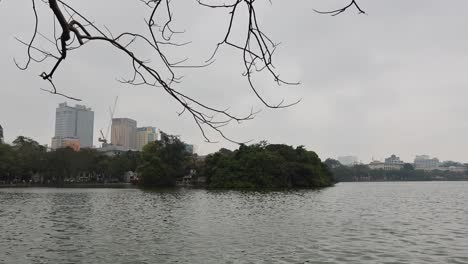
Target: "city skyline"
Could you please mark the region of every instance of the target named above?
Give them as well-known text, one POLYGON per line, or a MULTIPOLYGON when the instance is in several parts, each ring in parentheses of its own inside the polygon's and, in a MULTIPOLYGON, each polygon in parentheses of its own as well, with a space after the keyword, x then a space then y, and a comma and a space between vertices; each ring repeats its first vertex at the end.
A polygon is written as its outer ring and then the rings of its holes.
MULTIPOLYGON (((468 25, 461 11, 468 7, 468 3, 457 1, 457 10, 447 10, 442 2, 428 1, 422 10, 419 4, 400 0, 383 3, 363 1, 369 16, 357 16, 352 11, 336 17, 314 15, 312 9, 326 9, 343 4, 338 1, 299 1, 292 7, 280 0, 261 8, 262 24, 274 41, 282 43, 275 53, 277 66, 281 76, 290 81, 300 81, 302 85, 295 87, 284 86, 271 89, 271 78, 259 78, 254 80, 270 101, 275 102, 303 99, 301 103, 291 108, 280 110, 265 109, 252 94, 245 79, 241 75, 243 71, 237 52, 229 48, 223 48, 215 63, 204 69, 181 70, 179 74, 185 76, 177 88, 199 98, 204 102, 232 110, 238 114, 248 113, 252 106, 261 111, 254 120, 223 128, 226 134, 236 140, 257 142, 264 139, 272 143, 303 145, 324 157, 335 157, 352 153, 368 163, 372 156, 382 158, 393 152, 405 160, 410 160, 417 154, 424 153, 449 160, 468 161, 468 142, 463 138, 468 132, 468 122, 465 117, 468 107, 464 100, 468 95, 465 70, 468 66, 465 54, 466 38, 459 34, 468 25), (294 14, 295 21, 278 18, 294 14), (292 34, 289 28, 296 28, 301 34, 292 34), (351 29, 346 26, 351 23, 355 26, 351 29)), ((114 81, 132 73, 127 61, 104 47, 83 51, 74 62, 65 62, 54 80, 65 93, 81 99, 96 111, 95 128, 108 127, 108 108, 116 95, 120 96, 119 115, 137 118, 141 127, 156 124, 171 134, 183 134, 185 139, 199 146, 199 153, 210 153, 222 147, 233 149, 234 145, 209 132, 212 139, 221 143, 207 145, 196 125, 188 115, 177 116, 181 109, 157 87, 133 87, 114 81)), ((13 28, 1 27, 0 34, 8 37, 5 42, 8 52, 1 53, 0 64, 4 78, 4 86, 0 100, 0 120, 4 128, 6 141, 11 142, 16 135, 31 136, 48 145, 54 129, 44 125, 53 123, 53 107, 65 99, 39 90, 50 86, 37 76, 48 67, 34 64, 29 71, 19 71, 13 61, 24 62, 27 49, 15 40, 14 36, 27 41, 31 36, 34 22, 30 15, 30 3, 18 1, 2 1, 2 7, 12 12, 3 12, 0 20, 4 24, 12 24, 19 19, 26 22, 13 28)), ((222 38, 226 23, 209 15, 213 10, 197 9, 199 16, 185 10, 178 13, 177 22, 180 29, 186 31, 181 40, 196 40, 176 52, 167 51, 168 56, 175 61, 188 57, 191 64, 202 64, 211 54, 216 45, 222 38)), ((77 8, 83 8, 91 18, 99 18, 99 23, 114 25, 116 30, 122 26, 114 17, 120 15, 130 28, 138 24, 131 17, 132 4, 122 2, 122 10, 114 14, 98 14, 77 2, 77 8)), ((98 146, 99 129, 94 130, 94 145, 98 146)))
MULTIPOLYGON (((446 159, 426 154, 414 154, 412 159, 402 159, 400 162, 400 157, 393 153, 390 154, 385 158, 376 158, 373 156, 368 160, 363 160, 358 156, 350 154, 338 156, 320 157, 324 162, 327 158, 335 159, 341 163, 341 164, 346 166, 359 164, 372 165, 379 167, 379 164, 394 163, 393 161, 397 160, 400 167, 405 163, 415 165, 415 168, 423 169, 436 167, 446 162, 457 162, 463 164, 468 164, 468 160, 460 160, 446 159), (417 164, 419 159, 421 163, 417 164)), ((120 121, 128 121, 132 122, 135 128, 134 139, 135 147, 133 149, 118 143, 114 145, 130 150, 141 151, 142 147, 149 142, 160 138, 161 131, 155 127, 150 126, 140 127, 137 126, 137 121, 130 118, 121 117, 117 118, 113 118, 112 121, 117 120, 120 126, 120 121), (137 134, 143 131, 145 135, 141 134, 137 134)), ((186 142, 186 145, 190 152, 197 152, 198 148, 194 145, 186 142)), ((76 105, 74 108, 90 110, 92 109, 82 105, 76 105)), ((58 109, 62 107, 73 108, 64 103, 60 103, 58 109)), ((3 139, 3 128, 0 123, 0 139, 3 139)), ((90 147, 99 149, 101 141, 97 144, 90 147)), ((201 155, 212 154, 210 153, 205 153, 201 155)), ((7 144, 12 142, 3 142, 7 144)), ((177 137, 181 138, 178 134, 177 137)), ((42 145, 48 145, 47 143, 42 145)))
MULTIPOLYGON (((125 149, 141 151, 143 146, 154 138, 159 139, 161 131, 152 126, 143 126, 141 127, 137 126, 137 121, 131 118, 123 117, 112 118, 112 121, 116 120, 125 120, 134 122, 135 129, 134 134, 134 148, 130 148, 119 143, 115 145, 126 148, 125 149), (145 139, 139 139, 143 135, 138 135, 138 131, 154 134, 150 136, 146 135, 145 139), (137 142, 140 140, 140 143, 137 142)), ((339 160, 343 165, 360 164, 370 164, 375 161, 383 164, 386 159, 388 159, 388 155, 395 155, 394 152, 387 152, 383 151, 383 156, 377 158, 373 155, 367 155, 369 159, 365 158, 363 159, 357 155, 349 154, 334 156, 319 156, 323 161, 329 158, 339 160), (342 158, 348 160, 353 160, 348 162, 347 161, 343 162, 342 158)), ((409 156, 411 158, 402 159, 405 163, 416 164, 413 162, 419 158, 424 158, 437 160, 437 163, 441 162, 458 162, 463 164, 468 163, 468 160, 463 160, 440 158, 436 155, 417 153, 419 154, 413 154, 409 156)), ((56 109, 56 113, 61 108, 81 110, 87 110, 92 112, 92 126, 94 129, 94 112, 86 106, 77 104, 74 108, 65 102, 60 104, 56 109)), ((94 144, 84 147, 100 148, 101 142, 95 142, 97 137, 95 137, 94 144)), ((0 123, 0 138, 4 140, 3 129, 0 123)), ((7 141, 3 140, 4 143, 10 143, 19 135, 15 135, 11 140, 7 141)), ((45 146, 49 146, 53 148, 52 144, 39 142, 41 144, 45 146)), ((218 150, 208 153, 199 153, 201 155, 205 155, 213 153, 218 150)), ((187 145, 193 148, 193 144, 186 142, 187 145)), ((55 130, 57 133, 57 123, 55 123, 55 130)), ((93 131, 93 133, 98 135, 99 132, 93 131)), ((111 133, 114 122, 112 122, 111 129, 111 133)), ((37 139, 33 136, 27 136, 35 139, 37 139)), ((113 144, 111 138, 109 138, 111 144, 113 144)), ((70 147, 75 148, 71 144, 70 147)), ((198 145, 196 148, 198 153, 198 145)))

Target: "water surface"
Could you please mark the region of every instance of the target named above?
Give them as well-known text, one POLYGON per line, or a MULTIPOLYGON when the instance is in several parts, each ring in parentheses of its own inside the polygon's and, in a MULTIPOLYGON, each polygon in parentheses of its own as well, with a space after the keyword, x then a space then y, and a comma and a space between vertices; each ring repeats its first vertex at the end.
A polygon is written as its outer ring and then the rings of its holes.
POLYGON ((403 183, 341 183, 331 188, 315 191, 258 192, 214 191, 184 189, 173 191, 147 192, 135 189, 52 189, 46 188, 0 189, 0 263, 284 263, 468 263, 468 182, 407 182, 403 183))

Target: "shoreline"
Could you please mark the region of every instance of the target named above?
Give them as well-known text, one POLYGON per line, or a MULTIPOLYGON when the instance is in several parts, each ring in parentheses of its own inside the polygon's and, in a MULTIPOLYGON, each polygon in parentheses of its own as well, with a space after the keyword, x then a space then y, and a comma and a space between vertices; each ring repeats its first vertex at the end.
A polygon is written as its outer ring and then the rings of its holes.
POLYGON ((138 188, 138 186, 130 183, 77 183, 57 185, 51 184, 28 184, 24 183, 26 184, 0 184, 0 188, 84 188, 82 189, 89 188, 100 188, 119 189, 138 188))

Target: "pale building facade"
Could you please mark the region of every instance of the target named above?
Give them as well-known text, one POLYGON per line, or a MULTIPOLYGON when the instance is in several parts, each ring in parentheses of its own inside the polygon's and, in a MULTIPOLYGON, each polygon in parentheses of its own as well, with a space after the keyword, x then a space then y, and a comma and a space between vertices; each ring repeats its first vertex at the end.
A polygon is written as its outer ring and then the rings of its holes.
POLYGON ((89 148, 93 146, 94 115, 94 113, 91 109, 83 105, 76 105, 75 107, 69 106, 65 103, 61 103, 56 110, 55 131, 55 135, 52 139, 52 148, 55 149, 65 147, 63 142, 74 140, 78 140, 81 148, 89 148))
POLYGON ((150 142, 154 141, 159 140, 159 134, 156 128, 154 127, 140 127, 142 128, 137 128, 136 137, 136 148, 138 151, 142 151, 143 147, 150 142))
POLYGON ((400 158, 395 155, 391 155, 391 156, 385 159, 385 162, 383 162, 375 160, 368 164, 368 167, 373 170, 399 170, 403 168, 404 164, 404 162, 400 160, 400 158))
POLYGON ((135 120, 127 118, 112 118, 111 140, 111 144, 122 147, 127 150, 136 150, 137 148, 136 140, 137 130, 137 123, 135 120))
POLYGON ((385 167, 385 163, 380 161, 375 160, 371 162, 368 166, 370 169, 375 170, 381 170, 379 169, 383 170, 385 167))
POLYGON ((384 166, 384 170, 399 170, 403 168, 404 164, 404 162, 400 160, 400 158, 393 154, 391 156, 385 159, 384 166))
POLYGON ((431 170, 435 170, 439 169, 440 161, 436 158, 431 158, 430 156, 426 155, 419 155, 415 157, 414 164, 414 168, 417 170, 426 170, 430 171, 431 170))

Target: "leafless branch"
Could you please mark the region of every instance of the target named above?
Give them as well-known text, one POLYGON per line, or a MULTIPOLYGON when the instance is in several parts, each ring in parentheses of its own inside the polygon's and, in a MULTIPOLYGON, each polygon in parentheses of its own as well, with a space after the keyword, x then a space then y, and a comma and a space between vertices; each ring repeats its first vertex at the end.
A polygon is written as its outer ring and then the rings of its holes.
MULTIPOLYGON (((22 44, 28 46, 28 62, 22 67, 15 61, 20 69, 27 69, 31 61, 40 62, 48 58, 55 59, 55 63, 51 69, 39 75, 51 84, 53 90, 42 90, 74 100, 80 99, 66 95, 57 91, 53 78, 66 59, 69 52, 94 42, 103 42, 125 55, 131 61, 132 76, 128 79, 120 79, 119 82, 138 86, 143 85, 161 88, 183 108, 177 115, 187 114, 192 117, 206 141, 211 142, 205 130, 210 129, 216 132, 223 138, 232 142, 239 143, 224 134, 221 128, 234 121, 238 123, 253 119, 258 112, 252 109, 247 115, 241 116, 230 113, 229 109, 219 109, 208 105, 175 89, 173 84, 179 83, 182 78, 175 73, 176 68, 203 68, 212 64, 219 49, 224 46, 240 51, 245 72, 243 74, 255 96, 268 108, 283 108, 298 104, 300 100, 289 103, 284 103, 284 99, 277 103, 269 103, 256 88, 253 77, 255 73, 263 71, 273 77, 274 82, 278 85, 297 85, 297 82, 289 82, 281 79, 273 64, 273 55, 278 45, 261 28, 257 16, 255 6, 255 0, 227 0, 219 5, 210 0, 196 0, 200 6, 216 9, 227 10, 229 14, 225 33, 221 40, 216 46, 212 54, 206 62, 200 65, 186 65, 187 59, 172 62, 167 56, 163 46, 171 46, 178 47, 190 44, 190 42, 177 43, 174 39, 176 35, 184 33, 184 31, 175 29, 172 23, 174 18, 170 0, 140 0, 150 11, 148 16, 145 20, 147 30, 146 35, 132 32, 125 32, 115 35, 105 25, 101 28, 77 10, 62 0, 40 0, 52 11, 54 19, 53 28, 53 38, 49 38, 39 32, 39 17, 36 9, 35 0, 32 0, 35 22, 34 33, 29 43, 19 40, 22 44), (157 67, 150 61, 136 55, 132 48, 136 41, 146 45, 157 57, 163 65, 157 67), (233 25, 240 19, 240 10, 246 10, 248 19, 244 37, 240 39, 233 39, 232 34, 233 25), (38 34, 57 50, 53 52, 47 51, 33 44, 38 34), (34 58, 31 53, 33 50, 40 53, 42 58, 34 58)), ((345 11, 353 5, 362 13, 364 13, 354 0, 349 5, 337 10, 317 13, 337 15, 345 11)))
POLYGON ((356 0, 352 0, 349 4, 345 6, 345 7, 330 11, 319 11, 314 9, 314 11, 320 14, 331 14, 332 16, 336 16, 344 12, 349 8, 353 6, 359 11, 359 14, 366 14, 366 12, 362 10, 358 4, 357 4, 356 0))

